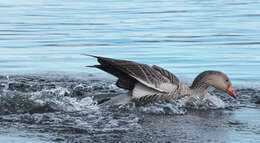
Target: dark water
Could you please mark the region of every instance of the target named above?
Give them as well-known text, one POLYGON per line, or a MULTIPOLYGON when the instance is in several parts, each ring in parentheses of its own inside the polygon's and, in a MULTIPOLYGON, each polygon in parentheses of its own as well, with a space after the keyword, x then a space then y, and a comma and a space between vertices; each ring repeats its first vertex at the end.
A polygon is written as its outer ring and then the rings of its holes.
POLYGON ((114 82, 107 80, 98 80, 94 77, 86 74, 75 76, 60 74, 46 74, 44 75, 36 75, 2 76, 0 80, 1 87, 0 100, 0 141, 3 142, 46 142, 69 142, 74 143, 97 142, 215 142, 227 143, 232 142, 255 142, 260 141, 260 95, 260 90, 252 88, 237 88, 236 91, 239 96, 239 100, 233 100, 228 96, 219 91, 213 90, 210 95, 202 99, 192 98, 182 99, 178 101, 172 100, 151 103, 143 106, 138 106, 131 104, 101 108, 96 103, 102 99, 124 92, 114 86, 114 82), (79 79, 79 77, 85 77, 85 79, 79 79))
POLYGON ((49 143, 54 142, 78 143, 93 142, 209 142, 228 143, 232 142, 251 143, 260 142, 260 89, 260 54, 259 50, 260 24, 260 2, 248 0, 236 0, 232 1, 216 0, 181 0, 173 1, 167 0, 151 1, 141 0, 121 1, 117 0, 103 1, 82 1, 68 0, 64 1, 42 0, 27 1, 23 0, 8 1, 2 0, 0 4, 0 134, 0 142, 30 143, 37 142, 49 143), (215 90, 211 92, 211 96, 207 96, 202 99, 185 99, 178 101, 173 100, 154 103, 139 108, 132 104, 118 107, 99 108, 95 103, 105 98, 125 92, 114 86, 114 79, 100 71, 86 68, 83 66, 95 64, 96 60, 80 55, 84 53, 93 54, 137 61, 162 66, 177 75, 184 82, 190 84, 195 76, 200 72, 210 69, 225 71, 231 79, 239 98, 236 102, 225 94, 215 90))

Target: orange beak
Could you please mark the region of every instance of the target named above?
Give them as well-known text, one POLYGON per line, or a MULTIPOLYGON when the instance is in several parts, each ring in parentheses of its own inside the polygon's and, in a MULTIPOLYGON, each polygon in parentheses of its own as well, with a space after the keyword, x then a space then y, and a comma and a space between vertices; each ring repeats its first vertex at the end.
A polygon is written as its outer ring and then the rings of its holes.
POLYGON ((236 100, 237 96, 235 92, 232 87, 232 85, 230 85, 227 90, 226 92, 234 98, 235 98, 236 100))

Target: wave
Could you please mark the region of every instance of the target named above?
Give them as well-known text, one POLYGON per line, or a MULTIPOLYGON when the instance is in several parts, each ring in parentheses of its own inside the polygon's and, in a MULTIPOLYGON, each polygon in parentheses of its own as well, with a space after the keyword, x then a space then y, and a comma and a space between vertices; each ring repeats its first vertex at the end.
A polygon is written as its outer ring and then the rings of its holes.
MULTIPOLYGON (((95 78, 84 80, 68 76, 55 74, 50 76, 42 75, 43 76, 35 75, 23 75, 1 76, 0 79, 0 114, 42 113, 49 112, 55 112, 59 111, 66 112, 83 111, 88 110, 91 108, 99 109, 98 102, 102 100, 106 100, 121 93, 126 91, 120 89, 115 86, 113 81, 109 80, 93 79, 95 78)), ((151 114, 185 114, 190 109, 206 110, 217 109, 232 109, 238 108, 241 106, 247 106, 260 103, 259 90, 251 88, 242 88, 240 89, 236 89, 239 99, 235 100, 231 98, 223 92, 216 90, 211 91, 209 95, 188 97, 178 100, 169 100, 152 102, 142 106, 134 105, 120 105, 121 109, 125 108, 129 110, 137 110, 135 111, 151 114)), ((119 107, 111 107, 115 109, 119 107)))

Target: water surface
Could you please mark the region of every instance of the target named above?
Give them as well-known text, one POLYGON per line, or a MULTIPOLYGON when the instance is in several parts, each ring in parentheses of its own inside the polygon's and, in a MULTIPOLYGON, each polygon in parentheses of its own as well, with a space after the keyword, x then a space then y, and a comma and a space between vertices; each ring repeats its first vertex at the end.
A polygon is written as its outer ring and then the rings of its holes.
POLYGON ((118 0, 79 1, 71 0, 60 1, 46 0, 36 0, 32 1, 20 0, 11 1, 2 0, 0 6, 0 74, 0 135, 0 142, 64 142, 68 143, 89 142, 212 142, 226 143, 235 142, 260 142, 259 92, 260 78, 260 54, 259 50, 260 42, 260 2, 248 0, 236 0, 232 1, 218 0, 205 1, 175 0, 161 0, 157 1, 139 0, 122 1, 118 0), (113 96, 125 92, 114 86, 115 79, 100 71, 83 67, 87 65, 97 64, 95 60, 81 55, 83 53, 98 55, 131 60, 148 64, 155 64, 165 68, 177 75, 184 82, 190 84, 195 76, 200 72, 211 69, 224 71, 231 79, 240 99, 235 101, 222 92, 214 90, 205 102, 199 100, 200 105, 191 108, 178 102, 172 101, 157 103, 143 107, 136 107, 132 104, 120 107, 113 107, 106 109, 101 109, 95 104, 101 98, 113 96), (211 109, 211 102, 218 102, 225 106, 211 109))
POLYGON ((0 44, 1 56, 0 61, 1 73, 12 73, 48 71, 59 71, 80 72, 84 71, 95 72, 95 70, 89 70, 83 67, 87 64, 94 64, 94 60, 85 57, 79 54, 85 53, 133 60, 150 64, 156 64, 166 68, 180 76, 184 76, 193 77, 203 70, 211 69, 222 70, 229 74, 233 80, 238 82, 243 81, 255 82, 260 80, 259 68, 260 62, 259 46, 260 28, 260 11, 259 9, 260 3, 256 1, 244 0, 229 1, 219 0, 206 1, 202 0, 198 1, 179 0, 175 1, 166 0, 154 1, 139 0, 125 1, 76 1, 69 0, 63 1, 39 0, 31 2, 23 0, 10 1, 2 0, 0 10, 2 10, 0 24, 0 44))

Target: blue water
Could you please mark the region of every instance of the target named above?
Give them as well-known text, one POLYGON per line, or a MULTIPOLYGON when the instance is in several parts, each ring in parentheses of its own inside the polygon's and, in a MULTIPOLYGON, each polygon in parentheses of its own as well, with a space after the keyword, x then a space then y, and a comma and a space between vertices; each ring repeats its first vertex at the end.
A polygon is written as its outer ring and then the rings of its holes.
POLYGON ((192 78, 200 72, 209 69, 221 70, 228 74, 234 82, 260 82, 260 54, 259 49, 260 43, 259 39, 260 35, 260 2, 247 0, 241 0, 229 1, 221 0, 201 1, 179 0, 175 1, 167 0, 152 1, 140 0, 123 1, 117 0, 104 1, 100 0, 96 1, 79 1, 69 0, 63 1, 41 0, 28 1, 24 0, 8 1, 10 0, 2 0, 0 7, 0 65, 1 73, 26 73, 52 71, 83 72, 100 72, 98 71, 85 68, 84 65, 90 65, 95 63, 95 60, 79 55, 83 53, 93 54, 137 61, 149 64, 156 64, 166 68, 179 76, 183 76, 192 78))
MULTIPOLYGON (((29 103, 35 106, 42 102, 49 106, 48 102, 54 100, 55 110, 62 112, 57 115, 53 113, 44 113, 25 115, 12 111, 15 109, 10 103, 10 115, 5 116, 0 114, 0 137, 0 141, 6 142, 33 142, 37 140, 44 142, 72 142, 104 141, 103 139, 113 142, 126 141, 142 141, 147 140, 156 141, 149 137, 159 132, 163 141, 190 142, 198 140, 202 142, 252 142, 259 141, 260 126, 259 113, 260 106, 251 101, 251 96, 259 96, 259 89, 246 89, 260 84, 260 1, 250 0, 145 0, 94 0, 35 0, 31 1, 25 0, 1 0, 0 5, 0 75, 22 75, 11 79, 0 76, 0 97, 7 103, 15 98, 22 105, 29 103), (156 64, 169 70, 186 82, 191 83, 193 78, 199 73, 205 70, 220 70, 228 74, 239 93, 239 100, 235 105, 240 109, 233 111, 225 111, 219 115, 215 112, 210 113, 171 117, 144 115, 151 120, 142 124, 143 128, 137 130, 136 134, 128 131, 139 127, 139 122, 130 122, 132 116, 140 118, 134 113, 130 113, 129 117, 111 120, 110 116, 125 114, 119 111, 100 116, 96 110, 92 116, 92 106, 89 114, 84 112, 75 115, 64 111, 60 106, 65 108, 69 104, 73 110, 85 110, 83 102, 66 97, 65 92, 72 87, 81 87, 81 81, 75 85, 65 86, 72 84, 69 76, 57 82, 55 76, 65 73, 83 79, 91 72, 98 77, 109 76, 101 71, 84 67, 86 65, 97 64, 95 59, 81 55, 82 53, 136 61, 152 65, 156 64), (137 138, 125 138, 118 140, 117 136, 110 136, 110 130, 114 129, 114 122, 122 122, 126 122, 125 126, 115 127, 115 135, 119 130, 123 137, 125 132, 137 138), (46 73, 53 74, 51 79, 42 85, 42 80, 46 73), (23 75, 39 74, 35 81, 23 75), (20 94, 34 99, 39 96, 39 101, 23 99, 20 94), (94 132, 103 134, 92 138, 92 128, 97 128, 94 132), (79 130, 78 134, 72 132, 69 125, 79 130), (10 83, 16 83, 13 89, 9 89, 10 83), (38 123, 26 124, 29 119, 38 123), (54 91, 51 87, 49 82, 55 85, 54 91), (223 132, 228 132, 223 139, 223 132), (53 98, 61 95, 61 99, 53 98), (165 131, 159 128, 165 126, 165 131), (102 121, 96 123, 97 118, 102 121), (41 134, 42 127, 45 132, 41 134), (201 125, 201 120, 206 124, 201 125), (164 122, 158 122, 163 118, 164 122), (14 129, 16 134, 12 135, 14 129), (28 93, 23 93, 25 89, 28 93), (103 125, 106 130, 102 130, 103 125)), ((99 89, 110 89, 110 84, 99 89)), ((27 106, 20 110, 27 113, 27 106)), ((0 108, 7 107, 0 102, 0 108)))

